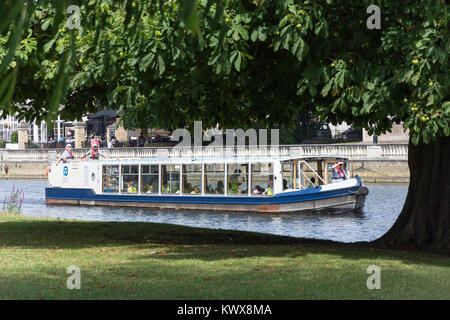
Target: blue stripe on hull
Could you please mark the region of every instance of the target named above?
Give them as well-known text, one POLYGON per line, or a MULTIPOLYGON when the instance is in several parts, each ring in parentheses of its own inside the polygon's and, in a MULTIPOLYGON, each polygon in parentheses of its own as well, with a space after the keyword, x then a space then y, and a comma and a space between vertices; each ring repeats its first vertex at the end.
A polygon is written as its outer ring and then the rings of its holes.
POLYGON ((354 186, 345 188, 323 191, 321 187, 283 193, 272 196, 217 196, 213 195, 209 196, 191 195, 158 195, 102 194, 95 194, 92 189, 64 188, 45 188, 46 199, 69 200, 100 201, 130 202, 149 203, 177 203, 223 205, 272 205, 294 203, 305 202, 326 199, 351 195, 361 187, 361 180, 357 175, 356 177, 358 184, 354 186))

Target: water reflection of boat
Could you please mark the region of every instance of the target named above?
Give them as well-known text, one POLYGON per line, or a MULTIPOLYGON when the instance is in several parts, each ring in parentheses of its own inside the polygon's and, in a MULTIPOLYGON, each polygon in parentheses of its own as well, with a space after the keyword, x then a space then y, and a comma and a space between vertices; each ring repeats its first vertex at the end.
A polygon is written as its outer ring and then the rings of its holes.
POLYGON ((122 206, 169 209, 182 209, 272 213, 294 212, 332 208, 358 211, 362 208, 368 191, 358 176, 332 184, 331 167, 337 161, 343 161, 347 176, 351 176, 348 159, 341 157, 231 157, 227 158, 186 158, 114 159, 73 162, 57 165, 53 162, 49 175, 49 186, 46 190, 46 202, 50 204, 59 204, 122 206))

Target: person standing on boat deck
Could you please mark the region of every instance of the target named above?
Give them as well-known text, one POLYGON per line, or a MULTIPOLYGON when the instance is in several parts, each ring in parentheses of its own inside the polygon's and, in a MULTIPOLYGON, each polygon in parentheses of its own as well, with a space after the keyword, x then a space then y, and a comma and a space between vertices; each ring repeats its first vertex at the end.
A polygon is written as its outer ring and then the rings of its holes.
POLYGON ((87 157, 92 160, 98 160, 101 155, 103 158, 107 158, 101 152, 98 148, 98 142, 95 140, 93 140, 92 142, 91 149, 81 158, 83 159, 87 157))
POLYGON ((57 162, 56 164, 57 166, 60 161, 63 161, 63 163, 71 162, 74 158, 74 156, 71 150, 72 150, 72 146, 71 144, 67 144, 63 153, 60 158, 57 162))
POLYGON ((341 162, 337 162, 333 167, 332 165, 332 183, 340 182, 348 179, 347 175, 343 167, 343 165, 344 163, 340 161, 341 162))

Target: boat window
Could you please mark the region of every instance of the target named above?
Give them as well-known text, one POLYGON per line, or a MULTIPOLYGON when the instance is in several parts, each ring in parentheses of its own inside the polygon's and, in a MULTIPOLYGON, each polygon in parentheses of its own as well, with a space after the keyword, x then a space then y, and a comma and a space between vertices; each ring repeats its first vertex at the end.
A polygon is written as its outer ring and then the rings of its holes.
POLYGON ((159 175, 159 166, 157 165, 141 165, 141 193, 151 194, 154 193, 158 193, 159 175))
POLYGON ((102 175, 102 188, 103 192, 119 192, 119 166, 117 165, 111 166, 113 165, 105 165, 103 166, 102 175))
POLYGON ((289 189, 293 189, 294 187, 294 164, 291 162, 286 162, 282 164, 283 186, 283 190, 289 189))
POLYGON ((124 193, 137 193, 138 191, 138 182, 139 176, 138 165, 122 165, 121 167, 122 179, 122 183, 121 192, 124 193))
POLYGON ((326 176, 328 183, 332 182, 332 168, 335 163, 336 162, 329 161, 327 162, 326 171, 326 176))
POLYGON ((189 165, 183 165, 183 194, 202 194, 202 164, 191 164, 189 165))
POLYGON ((162 165, 161 168, 161 192, 167 194, 179 194, 180 186, 180 166, 178 165, 162 165))
POLYGON ((248 195, 248 164, 228 164, 227 170, 228 194, 235 195, 248 195))
POLYGON ((206 164, 205 167, 205 184, 206 188, 205 192, 209 194, 224 194, 225 189, 224 188, 224 174, 225 174, 224 170, 225 164, 206 164))
POLYGON ((265 195, 273 195, 273 169, 271 163, 256 163, 252 164, 251 173, 252 196, 265 195))

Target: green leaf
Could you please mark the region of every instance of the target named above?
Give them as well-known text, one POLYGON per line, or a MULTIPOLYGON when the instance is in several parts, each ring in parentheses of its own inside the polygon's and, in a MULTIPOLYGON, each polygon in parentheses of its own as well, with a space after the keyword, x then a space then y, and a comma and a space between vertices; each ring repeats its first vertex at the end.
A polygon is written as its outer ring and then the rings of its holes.
POLYGON ((425 144, 428 144, 430 140, 430 138, 429 134, 427 130, 424 130, 422 133, 423 140, 425 144))
POLYGON ((9 48, 7 55, 2 60, 2 62, 0 66, 0 74, 2 74, 6 69, 8 67, 14 56, 17 48, 18 46, 24 30, 24 26, 26 22, 27 14, 27 7, 24 7, 22 11, 22 15, 19 21, 16 25, 16 27, 14 31, 10 37, 8 43, 8 50, 9 48))
POLYGON ((283 48, 287 50, 289 50, 290 35, 291 34, 287 33, 283 40, 283 48))
POLYGON ((64 43, 64 39, 59 39, 57 42, 56 50, 58 54, 62 54, 63 53, 65 48, 64 43))
POLYGON ((165 69, 165 64, 163 59, 161 55, 158 55, 158 61, 159 75, 162 75, 164 73, 165 69))
POLYGON ((332 78, 323 88, 321 92, 321 94, 323 97, 327 96, 328 92, 329 92, 334 81, 334 78, 332 78))
POLYGON ((309 86, 309 92, 312 97, 315 97, 317 94, 317 89, 313 86, 309 86))
POLYGON ((45 19, 41 26, 42 30, 45 31, 47 30, 49 26, 53 23, 53 17, 48 17, 50 18, 45 19))
POLYGON ((240 71, 242 56, 240 52, 239 52, 235 60, 234 61, 234 65, 235 69, 239 72, 240 71))
POLYGON ((260 33, 256 30, 252 32, 251 37, 251 39, 254 43, 258 38, 258 34, 260 33))
POLYGON ((338 86, 342 88, 344 88, 345 74, 345 72, 344 71, 340 71, 338 77, 338 86))
MULTIPOLYGON (((201 35, 200 32, 200 21, 197 14, 197 1, 195 0, 185 0, 180 3, 182 4, 181 5, 183 10, 183 20, 188 28, 189 29, 193 32, 199 36, 201 35)), ((128 2, 131 3, 131 1, 128 2)))
POLYGON ((258 37, 260 41, 264 42, 267 38, 267 34, 264 30, 263 28, 261 31, 260 29, 259 36, 260 37, 258 37))
POLYGON ((418 133, 413 133, 415 134, 412 134, 411 138, 411 142, 415 145, 417 145, 419 141, 419 139, 420 137, 418 133))
MULTIPOLYGON (((17 73, 18 68, 15 68, 10 75, 10 76, 5 79, 5 80, 8 79, 7 84, 9 85, 8 90, 0 102, 0 106, 2 106, 10 102, 11 99, 14 93, 17 79, 17 73)), ((0 92, 0 93, 4 93, 2 92, 0 92)))

